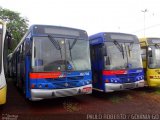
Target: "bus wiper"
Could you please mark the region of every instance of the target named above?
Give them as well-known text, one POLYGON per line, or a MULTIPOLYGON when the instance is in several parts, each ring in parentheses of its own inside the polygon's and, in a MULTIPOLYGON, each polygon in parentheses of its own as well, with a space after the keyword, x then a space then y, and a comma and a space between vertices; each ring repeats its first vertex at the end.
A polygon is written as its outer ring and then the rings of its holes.
POLYGON ((58 50, 62 49, 61 48, 59 44, 54 38, 52 35, 48 35, 48 37, 53 44, 56 48, 58 50))
POLYGON ((133 42, 131 42, 129 46, 128 44, 128 46, 129 58, 131 56, 131 52, 133 47, 133 42))
POLYGON ((77 39, 74 39, 73 44, 72 42, 71 46, 69 41, 69 49, 71 50, 76 43, 77 41, 77 39))
POLYGON ((61 59, 62 57, 62 53, 61 48, 59 44, 59 42, 54 39, 54 36, 50 35, 48 35, 49 40, 51 41, 57 50, 60 50, 61 59))
POLYGON ((155 44, 155 46, 157 49, 160 48, 160 45, 159 44, 155 44))
POLYGON ((70 41, 68 41, 70 54, 71 59, 72 61, 72 55, 71 48, 70 41))
POLYGON ((124 51, 123 46, 118 43, 118 41, 114 40, 114 42, 113 42, 115 45, 119 50, 122 54, 124 60, 124 51))
POLYGON ((71 60, 72 60, 72 54, 71 50, 76 43, 77 41, 77 39, 74 39, 73 43, 71 45, 69 40, 68 44, 69 42, 69 48, 71 60))
MULTIPOLYGON (((71 50, 75 44, 76 43, 77 39, 76 39, 73 41, 72 45, 70 44, 70 41, 68 41, 68 44, 69 44, 69 52, 70 52, 70 57, 73 64, 73 65, 75 64, 73 63, 72 53, 71 50)), ((75 67, 75 66, 74 67, 75 67)))

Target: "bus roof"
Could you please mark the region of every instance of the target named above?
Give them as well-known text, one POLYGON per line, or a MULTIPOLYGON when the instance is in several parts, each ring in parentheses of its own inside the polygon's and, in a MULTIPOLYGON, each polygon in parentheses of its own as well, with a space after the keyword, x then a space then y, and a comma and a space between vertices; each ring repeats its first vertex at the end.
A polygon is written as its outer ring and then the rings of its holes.
POLYGON ((32 24, 34 25, 30 26, 29 31, 31 31, 35 29, 33 28, 41 27, 45 28, 44 27, 52 28, 51 27, 62 29, 68 29, 78 31, 82 31, 87 32, 85 30, 74 28, 61 26, 50 25, 46 25, 42 24, 44 25, 38 24, 32 24))
POLYGON ((139 40, 141 44, 141 46, 145 46, 149 45, 160 44, 160 38, 156 37, 148 37, 144 38, 139 38, 139 40), (144 43, 144 44, 143 45, 143 43, 144 43))
POLYGON ((128 41, 135 42, 139 43, 138 39, 136 35, 124 33, 114 32, 102 32, 89 36, 90 44, 97 44, 102 43, 106 41, 120 40, 128 42, 128 41), (100 38, 102 39, 99 39, 100 38), (95 40, 96 39, 98 40, 95 40))
POLYGON ((19 43, 15 49, 14 48, 13 55, 19 47, 23 42, 26 37, 27 37, 30 32, 32 36, 36 35, 40 35, 43 34, 41 35, 48 34, 55 34, 57 35, 58 33, 62 33, 58 35, 68 35, 75 36, 76 39, 77 37, 83 35, 88 38, 87 32, 85 30, 73 28, 67 27, 58 26, 50 25, 46 25, 34 24, 30 26, 28 30, 19 43))

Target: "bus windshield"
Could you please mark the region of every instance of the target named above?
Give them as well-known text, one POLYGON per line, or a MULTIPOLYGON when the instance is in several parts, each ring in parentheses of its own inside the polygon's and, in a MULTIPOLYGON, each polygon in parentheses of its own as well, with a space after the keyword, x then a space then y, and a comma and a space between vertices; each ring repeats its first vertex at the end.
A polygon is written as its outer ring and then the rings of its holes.
POLYGON ((71 71, 90 70, 91 68, 90 62, 89 55, 90 57, 89 48, 89 41, 83 40, 74 39, 62 38, 58 38, 51 36, 53 37, 35 37, 33 38, 32 53, 32 68, 33 72, 39 72, 58 71, 71 71))
POLYGON ((116 44, 113 42, 107 42, 105 43, 107 51, 107 57, 106 55, 104 59, 105 61, 105 69, 109 70, 126 69, 142 68, 142 65, 140 52, 140 48, 139 44, 129 43, 124 43, 120 42, 116 44), (109 62, 106 61, 110 60, 109 61, 109 62))
POLYGON ((160 61, 159 63, 160 59, 160 46, 156 45, 152 46, 149 46, 148 49, 148 58, 149 68, 160 68, 160 61))

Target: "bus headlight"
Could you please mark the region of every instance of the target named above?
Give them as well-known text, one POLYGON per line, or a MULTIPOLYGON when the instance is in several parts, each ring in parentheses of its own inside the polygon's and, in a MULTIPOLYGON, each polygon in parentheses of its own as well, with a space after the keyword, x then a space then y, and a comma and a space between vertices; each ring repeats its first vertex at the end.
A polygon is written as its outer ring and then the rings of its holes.
POLYGON ((137 81, 142 80, 144 79, 144 76, 137 76, 136 80, 139 80, 137 81))
POLYGON ((120 80, 119 78, 112 78, 110 79, 111 83, 120 83, 119 79, 120 80))
POLYGON ((88 86, 89 82, 89 81, 87 81, 86 83, 88 86))
POLYGON ((42 88, 42 85, 40 84, 37 86, 40 88, 42 88))

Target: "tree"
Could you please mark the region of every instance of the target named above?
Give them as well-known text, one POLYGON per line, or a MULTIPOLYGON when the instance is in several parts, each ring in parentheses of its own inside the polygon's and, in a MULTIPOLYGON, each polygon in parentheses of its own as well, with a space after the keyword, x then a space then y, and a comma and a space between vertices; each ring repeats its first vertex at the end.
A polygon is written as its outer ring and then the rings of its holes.
POLYGON ((7 28, 8 32, 10 32, 12 36, 13 45, 12 49, 14 49, 20 41, 23 36, 26 32, 28 28, 28 21, 29 23, 28 19, 20 16, 20 13, 15 12, 8 9, 3 9, 5 8, 0 7, 0 19, 5 20, 3 21, 7 22, 7 28))

